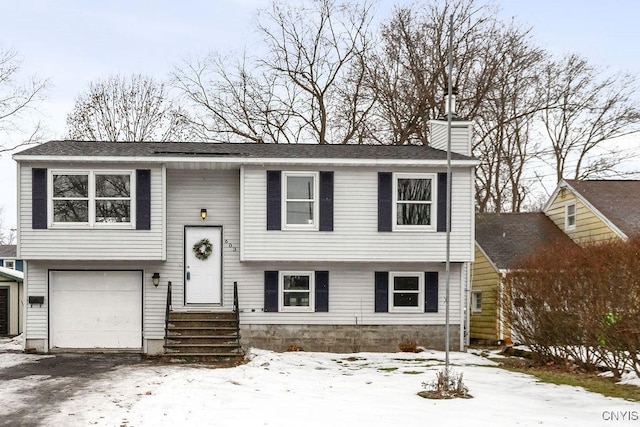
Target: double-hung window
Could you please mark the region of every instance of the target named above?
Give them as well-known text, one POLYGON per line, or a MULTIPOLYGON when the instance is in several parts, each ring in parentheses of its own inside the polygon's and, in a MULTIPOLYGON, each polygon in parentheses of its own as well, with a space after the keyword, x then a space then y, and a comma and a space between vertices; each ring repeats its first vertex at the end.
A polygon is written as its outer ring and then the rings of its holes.
POLYGON ((318 172, 283 172, 283 224, 285 229, 318 229, 318 172))
POLYGON ((74 225, 99 226, 106 224, 124 226, 132 226, 133 200, 132 196, 134 183, 132 171, 101 171, 65 172, 53 171, 51 177, 51 184, 52 224, 57 225, 74 225))
POLYGON ((473 291, 471 294, 471 311, 475 313, 480 313, 482 310, 482 292, 480 291, 473 291))
POLYGON ((15 270, 15 262, 12 260, 5 260, 4 263, 4 267, 10 269, 15 270))
POLYGON ((279 282, 280 304, 279 311, 286 312, 310 312, 314 311, 314 295, 315 291, 314 276, 314 272, 280 272, 279 282))
POLYGON ((567 230, 571 230, 575 229, 576 225, 576 204, 574 203, 570 203, 566 205, 565 206, 565 229, 567 230))
POLYGON ((408 228, 435 229, 436 210, 435 195, 435 175, 431 174, 394 174, 394 214, 395 220, 394 229, 408 228))
POLYGON ((131 174, 101 174, 95 173, 95 221, 101 223, 131 223, 131 174))
POLYGON ((389 309, 393 312, 423 312, 424 299, 424 273, 390 273, 389 309))

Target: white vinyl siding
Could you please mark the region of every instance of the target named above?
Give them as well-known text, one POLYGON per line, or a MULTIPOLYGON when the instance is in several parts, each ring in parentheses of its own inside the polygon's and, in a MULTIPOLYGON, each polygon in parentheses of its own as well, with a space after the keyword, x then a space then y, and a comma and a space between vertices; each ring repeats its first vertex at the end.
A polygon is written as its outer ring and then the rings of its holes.
MULTIPOLYGON (((451 150, 453 153, 457 153, 469 156, 471 155, 471 133, 470 129, 473 123, 464 121, 460 122, 455 121, 452 123, 451 136, 451 150)), ((434 148, 446 151, 448 143, 448 124, 446 120, 430 120, 430 146, 434 148)))
POLYGON ((85 262, 63 261, 31 261, 24 264, 28 270, 25 275, 25 289, 24 302, 28 301, 28 296, 45 296, 43 306, 35 305, 26 307, 26 322, 25 331, 27 340, 48 340, 48 327, 47 314, 49 310, 49 299, 48 274, 49 270, 144 270, 143 294, 143 338, 153 338, 160 339, 164 338, 164 326, 166 291, 166 281, 162 276, 160 288, 155 288, 152 283, 151 277, 154 271, 162 271, 157 262, 115 261, 109 261, 99 262, 95 261, 85 262))
MULTIPOLYGON (((446 237, 444 232, 420 231, 410 232, 378 232, 378 168, 337 168, 319 167, 319 170, 334 170, 334 231, 327 233, 304 231, 275 231, 266 229, 266 169, 255 167, 244 167, 242 200, 243 208, 242 259, 248 261, 354 261, 443 262, 445 257, 446 237)), ((473 172, 471 168, 454 168, 453 173, 451 252, 451 260, 457 262, 467 262, 473 259, 473 228, 474 202, 473 172)), ((388 172, 403 173, 430 173, 435 174, 444 170, 401 169, 392 170, 388 172)))
MULTIPOLYGON (((27 339, 47 339, 47 269, 144 270, 143 338, 161 340, 164 336, 167 283, 172 282, 174 311, 184 309, 184 226, 217 225, 223 228, 223 285, 222 306, 216 310, 231 310, 233 305, 233 283, 238 282, 241 325, 277 324, 394 325, 410 324, 441 325, 445 323, 445 277, 442 259, 431 262, 395 262, 387 260, 374 262, 240 262, 240 170, 189 170, 167 169, 167 262, 127 260, 103 261, 31 261, 27 263, 28 288, 25 299, 30 295, 45 296, 45 304, 41 307, 35 306, 27 310, 27 339), (375 313, 375 271, 438 271, 440 280, 438 313, 375 313), (264 313, 264 272, 268 270, 296 272, 329 271, 329 313, 292 312, 264 313), (159 286, 154 288, 151 277, 157 271, 161 277, 159 286), (200 217, 200 209, 207 209, 208 215, 204 222, 200 217)), ((453 264, 451 283, 451 314, 461 309, 462 284, 461 279, 463 264, 453 264)), ((377 221, 377 207, 366 215, 370 223, 377 221)), ((308 251, 306 242, 296 239, 300 247, 308 251)), ((264 239, 262 247, 269 251, 269 239, 264 239)), ((347 206, 340 206, 340 213, 343 217, 347 206)), ((377 183, 377 173, 370 172, 377 183)), ((368 190, 378 195, 377 188, 368 190)), ((341 227, 341 234, 349 231, 341 227)), ((403 233, 403 239, 407 239, 408 233, 403 233)), ((340 244, 335 244, 336 250, 340 250, 340 244)), ((389 256, 398 256, 388 251, 389 256)), ((457 323, 454 315, 452 324, 457 323)), ((263 215, 261 224, 264 228, 263 215)))
MULTIPOLYGON (((413 264, 382 263, 378 264, 364 263, 329 263, 325 264, 289 263, 243 263, 243 272, 242 279, 239 283, 239 298, 241 310, 241 325, 274 324, 383 325, 421 324, 430 325, 443 325, 445 321, 445 277, 444 266, 440 263, 413 264), (329 311, 325 313, 312 312, 306 313, 277 312, 271 313, 263 313, 264 287, 264 271, 278 269, 282 271, 291 271, 295 268, 302 270, 315 269, 329 271, 329 311), (430 271, 439 271, 438 309, 437 313, 413 312, 397 312, 375 313, 375 271, 401 271, 401 269, 423 272, 430 271)), ((458 317, 453 314, 460 311, 462 290, 461 277, 463 264, 452 265, 450 302, 451 324, 459 324, 458 317)), ((421 307, 425 307, 423 297, 421 307)))
MULTIPOLYGON (((46 229, 32 229, 32 172, 31 165, 21 164, 19 168, 20 172, 19 198, 20 258, 32 260, 54 259, 59 260, 162 260, 165 256, 165 231, 164 212, 165 198, 163 184, 162 168, 156 166, 151 168, 147 165, 117 165, 117 169, 151 169, 151 230, 135 230, 128 225, 124 228, 111 228, 106 224, 93 228, 70 228, 63 226, 57 226, 46 229)), ((98 172, 114 170, 114 166, 91 164, 81 168, 98 172)), ((40 164, 34 167, 60 170, 59 165, 40 164)))
MULTIPOLYGON (((166 293, 166 281, 173 281, 173 308, 178 309, 184 307, 184 253, 184 226, 222 226, 222 240, 223 250, 222 259, 223 281, 222 310, 231 310, 233 305, 233 281, 241 281, 241 275, 239 237, 239 204, 240 182, 239 170, 204 170, 200 171, 167 169, 167 261, 160 272, 162 278, 160 287, 164 287, 166 293), (207 209, 207 218, 203 221, 200 216, 200 209, 207 209)), ((164 298, 157 303, 164 309, 164 298)), ((164 323, 158 326, 158 334, 164 327, 164 323)))

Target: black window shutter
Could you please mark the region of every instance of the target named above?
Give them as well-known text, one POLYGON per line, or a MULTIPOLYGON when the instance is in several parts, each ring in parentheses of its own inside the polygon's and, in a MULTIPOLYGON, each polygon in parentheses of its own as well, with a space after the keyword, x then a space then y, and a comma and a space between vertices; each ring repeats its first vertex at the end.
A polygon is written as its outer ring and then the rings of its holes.
POLYGON ((392 230, 392 208, 393 200, 392 187, 393 189, 392 180, 392 173, 384 172, 378 172, 378 231, 387 232, 392 230))
POLYGON ((438 312, 438 289, 439 283, 438 272, 425 272, 425 312, 429 313, 433 313, 438 312))
POLYGON ((447 173, 438 173, 437 194, 437 231, 440 232, 446 231, 447 198, 446 196, 447 188, 447 173))
POLYGON ((334 195, 334 172, 330 171, 321 171, 319 175, 320 181, 319 194, 320 192, 319 221, 319 231, 333 231, 334 201, 333 203, 334 195))
POLYGON ((24 264, 23 260, 16 260, 15 265, 15 269, 19 271, 24 271, 24 264))
POLYGON ((375 272, 375 312, 388 312, 389 300, 388 301, 389 283, 389 277, 388 272, 375 272))
POLYGON ((268 170, 267 173, 267 230, 281 230, 281 171, 268 170))
POLYGON ((32 229, 47 229, 47 169, 43 168, 32 168, 32 229))
POLYGON ((315 271, 315 312, 329 312, 329 271, 315 271))
POLYGON ((148 169, 138 169, 136 172, 136 229, 141 230, 151 230, 151 171, 148 169))
POLYGON ((279 271, 265 271, 264 278, 264 312, 278 312, 278 281, 279 271))

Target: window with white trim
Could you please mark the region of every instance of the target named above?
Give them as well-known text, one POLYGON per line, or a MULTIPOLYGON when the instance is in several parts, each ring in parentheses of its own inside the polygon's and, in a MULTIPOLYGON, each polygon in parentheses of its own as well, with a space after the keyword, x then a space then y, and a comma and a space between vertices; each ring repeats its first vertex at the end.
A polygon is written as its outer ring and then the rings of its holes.
POLYGON ((132 198, 134 182, 134 171, 51 171, 50 200, 51 224, 56 225, 67 225, 100 226, 105 225, 132 226, 132 217, 134 198, 132 198))
POLYGON ((389 286, 389 312, 424 312, 424 273, 418 272, 392 272, 389 276, 390 281, 389 286))
POLYGON ((394 228, 398 229, 407 228, 415 229, 416 228, 431 229, 435 230, 436 222, 435 184, 436 180, 434 174, 407 174, 399 173, 394 175, 394 197, 393 214, 395 218, 394 228))
POLYGON ((318 172, 283 172, 283 210, 282 208, 284 229, 318 229, 318 172))
POLYGON ((313 312, 315 306, 314 297, 315 291, 314 272, 280 272, 279 283, 279 311, 286 312, 313 312))
POLYGON ((12 260, 5 260, 4 263, 4 267, 10 269, 15 269, 15 262, 12 260))
POLYGON ((575 229, 576 225, 576 206, 575 202, 565 205, 565 229, 567 230, 571 230, 575 229))
POLYGON ((471 294, 471 311, 474 313, 478 313, 482 311, 482 292, 480 291, 473 291, 471 294))

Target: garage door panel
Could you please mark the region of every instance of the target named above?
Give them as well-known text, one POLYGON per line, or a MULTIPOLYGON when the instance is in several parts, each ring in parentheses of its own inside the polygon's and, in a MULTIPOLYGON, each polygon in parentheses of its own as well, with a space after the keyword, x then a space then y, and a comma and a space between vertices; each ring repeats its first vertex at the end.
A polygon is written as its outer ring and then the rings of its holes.
POLYGON ((51 346, 61 348, 140 348, 142 337, 142 274, 138 271, 64 271, 66 272, 51 272, 51 346))

